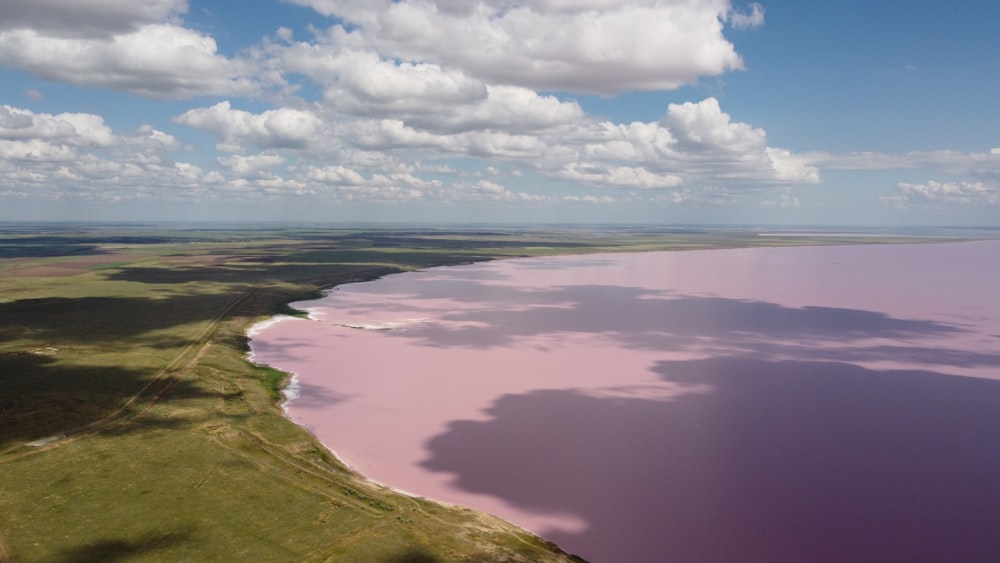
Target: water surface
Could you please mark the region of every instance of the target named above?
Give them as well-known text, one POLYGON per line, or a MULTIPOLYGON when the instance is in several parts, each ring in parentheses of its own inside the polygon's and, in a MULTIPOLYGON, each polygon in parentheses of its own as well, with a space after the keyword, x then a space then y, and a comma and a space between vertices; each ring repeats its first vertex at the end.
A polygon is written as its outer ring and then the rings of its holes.
POLYGON ((579 256, 500 261, 390 276, 374 282, 342 286, 323 299, 295 305, 310 310, 314 320, 286 319, 256 332, 252 344, 255 360, 297 374, 301 396, 288 405, 288 413, 369 478, 415 494, 488 511, 525 527, 592 561, 698 561, 995 560, 1000 553, 1000 336, 1000 302, 993 287, 1000 276, 1000 241, 968 243, 771 248, 579 256))

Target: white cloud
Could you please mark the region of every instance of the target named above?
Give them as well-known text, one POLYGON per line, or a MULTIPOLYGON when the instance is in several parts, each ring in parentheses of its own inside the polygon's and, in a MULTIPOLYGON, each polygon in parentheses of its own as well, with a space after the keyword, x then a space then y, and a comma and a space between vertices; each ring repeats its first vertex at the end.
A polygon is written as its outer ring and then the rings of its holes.
POLYGON ((534 131, 569 124, 581 120, 584 116, 582 109, 576 102, 564 102, 553 96, 542 96, 529 89, 511 86, 489 86, 487 97, 478 104, 456 108, 455 111, 439 120, 423 118, 419 115, 411 117, 408 122, 429 129, 452 132, 465 131, 475 129, 492 129, 518 133, 534 131))
POLYGON ((3 105, 0 108, 0 139, 27 139, 44 140, 77 147, 98 146, 106 147, 111 145, 114 140, 114 135, 101 116, 86 113, 37 114, 29 110, 3 105))
POLYGON ((176 138, 149 125, 144 125, 132 131, 114 132, 99 115, 80 113, 45 114, 5 105, 0 107, 0 185, 5 193, 31 193, 32 197, 63 198, 68 196, 92 199, 120 200, 130 198, 171 198, 171 189, 197 189, 198 183, 204 176, 202 169, 192 164, 172 161, 168 155, 181 147, 176 138))
POLYGON ((791 151, 768 146, 765 130, 730 119, 714 98, 669 106, 661 120, 617 124, 586 115, 578 103, 552 91, 612 93, 638 89, 672 89, 743 65, 723 28, 762 25, 763 9, 756 4, 735 12, 728 0, 524 0, 294 0, 342 18, 343 25, 313 32, 311 42, 295 41, 291 29, 276 26, 274 34, 235 59, 220 55, 211 35, 184 27, 187 0, 7 0, 0 12, 0 64, 71 84, 105 87, 148 97, 180 99, 216 95, 234 100, 175 110, 174 122, 212 134, 222 155, 192 157, 177 138, 152 125, 115 133, 100 116, 80 113, 42 114, 8 106, 0 107, 0 181, 10 190, 46 184, 74 193, 107 192, 117 198, 152 197, 159 191, 215 197, 277 198, 284 194, 392 201, 571 201, 605 203, 633 198, 661 201, 720 201, 749 188, 780 188, 819 181, 814 164, 791 151), (527 193, 514 186, 538 181, 586 187, 577 200, 527 193), (241 95, 274 104, 274 109, 254 112, 238 109, 241 95), (263 93, 263 86, 283 86, 277 96, 263 93), (301 92, 322 94, 308 103, 301 92))
POLYGON ((454 69, 444 69, 436 64, 397 62, 387 60, 373 52, 344 51, 321 49, 308 45, 300 44, 286 50, 282 57, 288 71, 298 71, 309 75, 319 82, 327 84, 326 99, 349 112, 365 115, 402 112, 412 113, 431 103, 435 107, 451 104, 467 104, 484 99, 487 94, 486 85, 454 69))
POLYGON ((13 29, 35 29, 49 35, 64 37, 102 37, 134 31, 143 24, 163 22, 172 16, 186 12, 188 8, 188 0, 4 0, 0 12, 0 30, 13 29))
POLYGON ((814 184, 820 181, 819 170, 809 165, 805 160, 785 149, 766 147, 765 152, 769 163, 774 175, 775 180, 793 183, 805 183, 814 184))
POLYGON ((79 156, 78 148, 107 148, 116 142, 115 136, 99 115, 80 113, 69 113, 55 114, 35 113, 30 110, 4 105, 0 107, 0 159, 19 161, 60 162, 73 160, 79 156))
POLYGON ((453 132, 494 128, 509 131, 529 131, 560 125, 583 118, 583 111, 576 102, 560 100, 554 96, 543 96, 530 89, 507 85, 488 85, 459 70, 434 64, 391 61, 375 53, 340 49, 336 47, 299 43, 291 46, 271 46, 275 56, 281 58, 285 71, 305 74, 324 87, 324 103, 337 112, 354 116, 396 119, 419 128, 441 132, 453 132))
POLYGON ((379 173, 371 174, 367 177, 352 168, 340 165, 322 166, 308 166, 298 178, 304 182, 313 184, 317 192, 325 188, 345 188, 353 197, 374 196, 385 198, 389 193, 390 199, 397 199, 407 193, 407 197, 422 198, 439 194, 442 183, 436 180, 426 180, 410 173, 402 172, 385 174, 379 173))
POLYGON ((175 162, 174 166, 177 176, 187 183, 195 183, 201 180, 203 176, 203 170, 198 166, 189 163, 179 162, 175 162))
POLYGON ((238 177, 255 177, 269 175, 270 170, 275 167, 284 163, 285 159, 279 155, 271 154, 258 154, 249 156, 233 155, 219 158, 219 163, 227 170, 233 173, 238 177))
POLYGON ((743 29, 761 27, 764 23, 764 19, 765 9, 758 3, 752 3, 750 6, 750 13, 744 13, 736 11, 731 12, 729 16, 729 21, 732 26, 739 29, 743 29))
POLYGON ((596 205, 613 204, 619 202, 616 198, 606 195, 601 196, 589 195, 582 196, 564 196, 562 201, 571 202, 578 202, 596 205))
POLYGON ((773 208, 786 209, 799 207, 800 203, 799 199, 789 194, 783 194, 776 200, 766 200, 761 203, 761 206, 767 208, 773 208))
POLYGON ((215 40, 210 36, 184 27, 180 16, 188 10, 188 0, 4 0, 0 12, 0 59, 2 66, 26 71, 46 79, 79 85, 105 87, 147 97, 177 99, 209 95, 250 95, 258 90, 257 82, 269 78, 260 72, 254 79, 246 78, 254 73, 252 61, 230 59, 219 54, 215 40))
POLYGON ((209 107, 197 108, 188 111, 174 118, 177 123, 207 131, 219 138, 221 142, 218 148, 228 152, 240 152, 245 143, 261 148, 305 148, 311 143, 318 141, 325 124, 313 113, 295 109, 281 108, 256 114, 245 111, 233 109, 227 100, 209 107))
POLYGON ((563 166, 557 176, 598 185, 602 183, 638 187, 672 187, 684 184, 711 185, 754 185, 813 184, 819 181, 819 171, 789 151, 768 147, 766 133, 745 123, 733 122, 728 114, 723 113, 714 97, 696 103, 671 104, 661 122, 621 124, 606 122, 579 129, 564 139, 556 138, 553 143, 576 151, 563 166))
POLYGON ((477 130, 451 134, 444 134, 411 127, 402 121, 394 119, 383 119, 379 120, 361 120, 347 124, 340 130, 345 139, 352 139, 358 146, 368 150, 396 150, 417 149, 430 151, 441 156, 453 155, 458 156, 492 157, 512 159, 536 159, 542 157, 551 150, 542 137, 534 135, 508 133, 501 131, 477 130))
POLYGON ((0 139, 0 160, 19 161, 43 161, 47 162, 64 161, 72 161, 76 155, 75 151, 69 146, 50 143, 39 139, 19 140, 0 139))
POLYGON ((474 183, 462 182, 456 182, 447 189, 434 194, 439 198, 451 201, 489 201, 511 203, 538 203, 551 201, 551 198, 537 194, 511 191, 499 183, 484 179, 481 179, 474 183))
POLYGON ((746 123, 732 123, 729 115, 723 112, 715 98, 708 98, 700 102, 686 102, 682 104, 670 104, 663 122, 674 134, 682 146, 693 151, 716 151, 734 153, 744 153, 761 150, 766 144, 766 133, 761 129, 755 129, 746 123))
POLYGON ((659 174, 651 172, 643 167, 617 166, 612 166, 596 163, 578 163, 574 162, 567 165, 555 175, 559 177, 571 181, 599 185, 623 186, 639 188, 673 188, 682 184, 683 180, 680 176, 673 174, 659 174))
POLYGON ((729 17, 730 6, 727 0, 682 0, 671 2, 640 0, 629 3, 593 0, 583 3, 556 1, 511 2, 495 0, 466 2, 423 0, 379 1, 293 0, 325 14, 343 18, 351 27, 335 26, 324 40, 336 45, 381 53, 388 57, 416 63, 430 63, 459 69, 464 73, 491 83, 521 86, 537 90, 555 90, 609 94, 631 90, 673 89, 701 78, 742 67, 742 61, 723 33, 723 21, 729 17))
POLYGON ((306 171, 306 175, 309 180, 329 185, 365 185, 366 179, 355 170, 342 166, 329 166, 321 167, 309 166, 306 171))
POLYGON ((503 186, 495 182, 483 179, 476 184, 477 188, 481 191, 495 194, 499 194, 503 193, 507 191, 503 186))
POLYGON ((160 149, 170 151, 176 150, 181 147, 179 141, 173 136, 156 129, 149 125, 142 125, 136 132, 134 138, 134 142, 138 144, 142 144, 153 150, 158 150, 160 149))
MULTIPOLYGON (((553 178, 593 186, 672 189, 683 185, 738 186, 796 185, 819 182, 818 171, 789 151, 768 146, 765 131, 734 121, 722 111, 715 99, 670 106, 661 122, 621 124, 595 121, 584 116, 576 104, 569 105, 517 87, 490 87, 487 99, 474 107, 430 108, 425 119, 434 122, 423 126, 422 120, 339 118, 329 123, 315 113, 286 108, 256 114, 232 108, 227 101, 209 107, 193 109, 175 118, 176 122, 210 132, 220 140, 219 148, 234 153, 246 152, 250 147, 297 151, 301 157, 383 171, 414 172, 401 162, 424 162, 424 173, 432 172, 424 161, 451 158, 498 159, 533 169, 553 178), (515 108, 490 114, 484 108, 515 108), (457 131, 448 130, 459 123, 464 125, 457 131)), ((436 173, 454 173, 438 167, 436 173)))
POLYGON ((183 98, 203 95, 252 94, 257 87, 249 80, 241 77, 241 64, 219 55, 215 41, 210 37, 173 24, 146 24, 136 30, 106 38, 64 37, 45 35, 34 29, 15 29, 0 31, 0 58, 5 66, 25 70, 46 79, 81 85, 106 87, 153 98, 183 98))

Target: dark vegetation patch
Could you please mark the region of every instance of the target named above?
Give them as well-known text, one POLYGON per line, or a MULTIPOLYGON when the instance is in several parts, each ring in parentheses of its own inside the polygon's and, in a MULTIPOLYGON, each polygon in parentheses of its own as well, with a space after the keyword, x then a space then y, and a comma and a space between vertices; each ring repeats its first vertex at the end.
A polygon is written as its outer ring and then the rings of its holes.
POLYGON ((35 258, 105 254, 97 245, 72 243, 66 241, 60 242, 36 242, 32 241, 15 244, 0 244, 0 259, 9 258, 35 258))

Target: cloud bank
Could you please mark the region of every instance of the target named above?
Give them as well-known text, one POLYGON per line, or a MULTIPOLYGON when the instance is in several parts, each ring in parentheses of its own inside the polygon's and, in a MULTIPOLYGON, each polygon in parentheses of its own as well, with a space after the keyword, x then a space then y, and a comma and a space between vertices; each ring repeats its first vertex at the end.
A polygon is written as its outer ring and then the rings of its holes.
MULTIPOLYGON (((723 35, 724 24, 732 10, 727 0, 662 1, 642 0, 627 3, 595 0, 576 2, 537 0, 515 3, 505 1, 405 0, 400 1, 292 0, 326 15, 340 18, 345 22, 330 29, 321 40, 324 44, 383 54, 389 58, 440 64, 485 81, 540 90, 610 94, 627 91, 673 89, 702 77, 718 75, 730 70, 742 68, 743 63, 732 44, 723 35)), ((741 25, 751 21, 736 16, 741 25)))
MULTIPOLYGON (((765 128, 730 115, 716 96, 664 104, 661 115, 626 123, 589 114, 581 99, 592 94, 611 97, 628 92, 673 90, 744 69, 744 62, 726 33, 765 26, 765 8, 756 3, 736 7, 727 0, 525 0, 288 0, 319 13, 306 38, 274 21, 274 31, 228 56, 221 53, 209 26, 193 26, 187 0, 7 0, 0 9, 0 66, 59 83, 120 92, 174 107, 169 121, 113 130, 105 116, 83 111, 48 113, 10 103, 0 106, 0 195, 51 198, 277 201, 296 197, 328 202, 500 202, 512 205, 730 205, 744 200, 771 210, 799 207, 795 188, 821 183, 821 170, 864 170, 932 167, 950 175, 947 180, 898 184, 886 202, 996 203, 1000 149, 980 154, 945 151, 903 154, 798 152, 770 144, 765 128)), ((20 100, 30 106, 48 100, 42 89, 29 88, 20 100)))

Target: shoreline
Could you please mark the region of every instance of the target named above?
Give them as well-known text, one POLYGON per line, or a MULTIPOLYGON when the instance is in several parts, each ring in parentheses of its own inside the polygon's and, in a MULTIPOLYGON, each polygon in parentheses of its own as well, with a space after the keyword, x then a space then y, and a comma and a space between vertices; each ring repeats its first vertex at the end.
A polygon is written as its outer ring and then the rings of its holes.
MULTIPOLYGON (((279 313, 250 325, 245 332, 247 350, 244 355, 245 360, 256 366, 274 370, 285 375, 279 391, 281 398, 277 405, 281 410, 282 416, 309 434, 313 440, 349 471, 353 476, 369 486, 401 495, 411 499, 429 502, 443 507, 470 511, 481 514, 500 521, 557 548, 561 552, 580 561, 585 561, 563 549, 560 545, 523 525, 495 514, 468 505, 449 502, 396 487, 370 477, 324 441, 320 439, 312 429, 291 415, 288 406, 301 396, 300 378, 298 373, 267 364, 256 362, 254 358, 253 341, 255 336, 270 327, 282 322, 298 320, 321 321, 315 310, 293 307, 307 313, 306 317, 300 317, 279 313)), ((290 307, 294 304, 320 300, 339 288, 340 283, 320 290, 314 295, 303 299, 295 298, 282 304, 290 307)), ((564 257, 580 257, 579 253, 570 255, 504 257, 503 260, 527 260, 564 257)), ((413 270, 417 272, 438 268, 448 268, 456 265, 448 264, 413 270)), ((387 276, 383 275, 371 279, 348 282, 353 283, 372 282, 387 276)), ((459 264, 465 266, 496 260, 492 259, 459 264)), ((594 252, 587 255, 617 254, 615 252, 594 252)), ((361 330, 379 330, 371 328, 365 328, 361 330)), ((413 272, 399 272, 395 274, 404 274, 413 272)))
MULTIPOLYGON (((258 363, 253 360, 252 338, 251 331, 255 334, 278 322, 297 318, 286 315, 280 314, 263 321, 256 323, 247 331, 249 351, 245 355, 246 360, 257 366, 275 370, 287 375, 282 384, 281 393, 282 399, 278 404, 284 417, 310 434, 315 442, 328 452, 357 478, 370 485, 417 500, 423 500, 446 507, 456 508, 480 512, 484 512, 473 507, 448 502, 398 488, 372 478, 364 473, 354 464, 345 458, 334 448, 319 438, 312 429, 293 416, 289 413, 288 406, 294 401, 300 398, 300 379, 297 373, 284 370, 268 364, 258 363)), ((508 524, 551 543, 537 532, 525 528, 521 525, 491 513, 484 513, 508 524)))
MULTIPOLYGON (((280 391, 282 397, 277 406, 281 409, 283 416, 310 434, 314 440, 332 455, 340 463, 365 482, 412 498, 428 500, 442 505, 459 507, 461 506, 433 499, 388 485, 366 476, 359 468, 343 457, 333 448, 324 442, 307 426, 292 416, 287 407, 300 396, 300 378, 297 373, 287 371, 278 367, 258 362, 254 359, 253 341, 255 336, 273 325, 290 320, 319 320, 312 317, 313 311, 306 311, 310 315, 307 319, 303 319, 285 314, 278 314, 253 324, 246 330, 247 344, 248 349, 244 356, 245 360, 256 366, 275 370, 285 374, 280 391)), ((294 300, 286 303, 286 305, 300 302, 294 300)), ((323 296, 333 289, 323 290, 323 296)))

